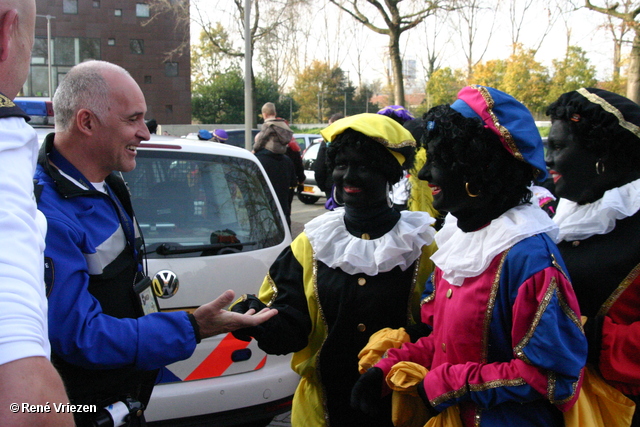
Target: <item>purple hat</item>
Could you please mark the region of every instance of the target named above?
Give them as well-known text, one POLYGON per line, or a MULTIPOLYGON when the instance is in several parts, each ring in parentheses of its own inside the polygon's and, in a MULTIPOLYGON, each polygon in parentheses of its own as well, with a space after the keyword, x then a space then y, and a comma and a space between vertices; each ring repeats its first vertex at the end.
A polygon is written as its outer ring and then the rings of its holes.
POLYGON ((385 107, 378 111, 377 114, 385 115, 393 118, 397 117, 400 121, 401 124, 414 119, 414 116, 407 110, 403 106, 397 105, 392 105, 385 107))
POLYGON ((450 106, 467 118, 479 118, 484 123, 484 127, 489 129, 498 136, 505 149, 515 158, 531 165, 536 169, 536 180, 541 182, 546 179, 547 173, 542 140, 532 115, 526 107, 510 95, 493 88, 476 85, 471 85, 459 90, 458 99, 450 106))
POLYGON ((215 129, 213 133, 213 136, 218 140, 221 142, 223 142, 227 140, 228 139, 228 135, 225 130, 221 129, 215 129))

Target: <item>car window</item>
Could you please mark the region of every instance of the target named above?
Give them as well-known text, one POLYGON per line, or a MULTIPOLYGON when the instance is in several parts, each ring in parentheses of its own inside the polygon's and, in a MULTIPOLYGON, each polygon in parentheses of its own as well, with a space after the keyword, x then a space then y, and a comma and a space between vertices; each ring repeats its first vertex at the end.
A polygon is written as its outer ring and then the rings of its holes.
MULTIPOLYGON (((225 144, 231 145, 242 148, 245 148, 245 130, 227 130, 228 138, 225 144)), ((255 129, 252 129, 252 142, 255 137, 259 131, 255 129)))
POLYGON ((317 157, 319 149, 321 144, 317 143, 310 146, 305 152, 303 156, 303 164, 305 169, 310 170, 313 168, 313 165, 317 157))
POLYGON ((276 245, 283 241, 285 234, 276 205, 265 180, 256 163, 248 159, 208 154, 167 152, 147 150, 138 150, 137 165, 133 171, 124 174, 132 195, 132 201, 150 258, 160 257, 155 251, 163 244, 167 247, 187 249, 210 244, 229 243, 228 247, 211 249, 182 254, 178 256, 202 256, 241 251, 245 252, 276 245))
POLYGON ((302 137, 296 137, 295 139, 303 152, 305 150, 307 145, 307 141, 306 138, 302 137))

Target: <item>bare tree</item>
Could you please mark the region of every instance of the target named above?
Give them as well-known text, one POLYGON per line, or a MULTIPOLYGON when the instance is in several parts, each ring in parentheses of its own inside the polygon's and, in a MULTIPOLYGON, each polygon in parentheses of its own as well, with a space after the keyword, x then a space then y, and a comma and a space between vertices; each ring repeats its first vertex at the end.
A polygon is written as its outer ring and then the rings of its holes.
POLYGON ((536 43, 532 46, 528 46, 535 54, 540 48, 546 37, 551 31, 561 12, 557 4, 552 0, 508 0, 508 9, 511 37, 512 55, 516 53, 518 46, 522 44, 520 37, 525 27, 526 20, 531 14, 531 12, 542 10, 546 12, 546 21, 544 27, 540 25, 535 26, 538 30, 542 29, 536 43))
POLYGON ((405 95, 402 65, 402 58, 400 50, 400 38, 403 33, 410 30, 420 24, 428 16, 432 15, 439 8, 452 7, 449 0, 410 0, 402 2, 408 6, 401 11, 400 6, 401 0, 385 0, 384 2, 376 0, 329 0, 367 28, 377 33, 388 37, 388 47, 394 81, 394 104, 405 105, 405 95), (385 25, 376 25, 376 18, 381 18, 385 25))
POLYGON ((472 79, 473 70, 474 66, 482 60, 489 47, 494 27, 497 21, 496 17, 500 1, 472 0, 458 0, 458 12, 452 15, 452 21, 459 34, 464 54, 467 64, 467 79, 472 79), (481 25, 488 21, 492 22, 485 40, 479 39, 479 30, 487 30, 486 25, 481 25), (488 12, 493 15, 490 19, 484 19, 484 12, 488 12), (478 50, 477 43, 481 43, 478 50), (476 53, 479 51, 480 52, 476 57, 476 53))
POLYGON ((640 102, 640 23, 635 20, 640 13, 640 7, 637 3, 627 0, 623 1, 623 10, 618 10, 621 3, 617 3, 610 5, 607 0, 604 6, 594 6, 590 0, 585 0, 585 7, 590 10, 604 14, 611 18, 619 19, 629 29, 626 31, 633 31, 633 39, 628 70, 627 88, 626 95, 627 97, 637 103, 640 102))

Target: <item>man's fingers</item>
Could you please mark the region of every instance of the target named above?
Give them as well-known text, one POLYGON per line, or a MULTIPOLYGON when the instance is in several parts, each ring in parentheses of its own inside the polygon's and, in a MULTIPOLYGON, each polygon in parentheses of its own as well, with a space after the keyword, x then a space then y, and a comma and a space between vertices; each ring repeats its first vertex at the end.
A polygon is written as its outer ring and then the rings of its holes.
POLYGON ((227 290, 213 301, 211 304, 214 310, 218 311, 222 310, 232 302, 235 298, 235 294, 233 290, 227 290))

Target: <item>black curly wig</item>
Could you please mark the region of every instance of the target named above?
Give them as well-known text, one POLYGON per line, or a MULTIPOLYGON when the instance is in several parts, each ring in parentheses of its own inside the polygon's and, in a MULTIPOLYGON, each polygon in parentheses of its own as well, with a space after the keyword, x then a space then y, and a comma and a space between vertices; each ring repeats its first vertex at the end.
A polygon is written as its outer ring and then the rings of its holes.
POLYGON ((588 88, 581 90, 583 94, 578 91, 572 91, 563 94, 547 108, 546 115, 553 120, 562 120, 567 122, 576 142, 583 148, 591 152, 600 158, 607 158, 607 167, 617 168, 621 170, 638 170, 640 166, 640 138, 629 130, 622 127, 619 119, 614 112, 607 111, 600 105, 587 99, 584 95, 592 94, 604 100, 616 109, 618 114, 622 114, 627 121, 640 126, 640 106, 623 96, 601 89, 588 88))
POLYGON ((513 157, 503 146, 497 135, 485 127, 479 118, 467 118, 446 104, 431 108, 423 117, 428 128, 422 144, 432 143, 432 150, 429 154, 428 162, 436 162, 438 166, 462 178, 480 196, 490 198, 495 206, 507 209, 531 201, 532 194, 529 188, 535 176, 535 171, 532 166, 513 157))
POLYGON ((334 169, 336 155, 346 146, 351 145, 364 154, 368 158, 369 163, 372 167, 381 171, 391 186, 400 181, 404 174, 404 170, 410 169, 413 165, 415 158, 415 147, 407 146, 397 150, 405 157, 405 163, 401 166, 393 155, 380 143, 360 132, 347 128, 344 132, 336 136, 334 140, 327 146, 327 163, 330 169, 334 169))

